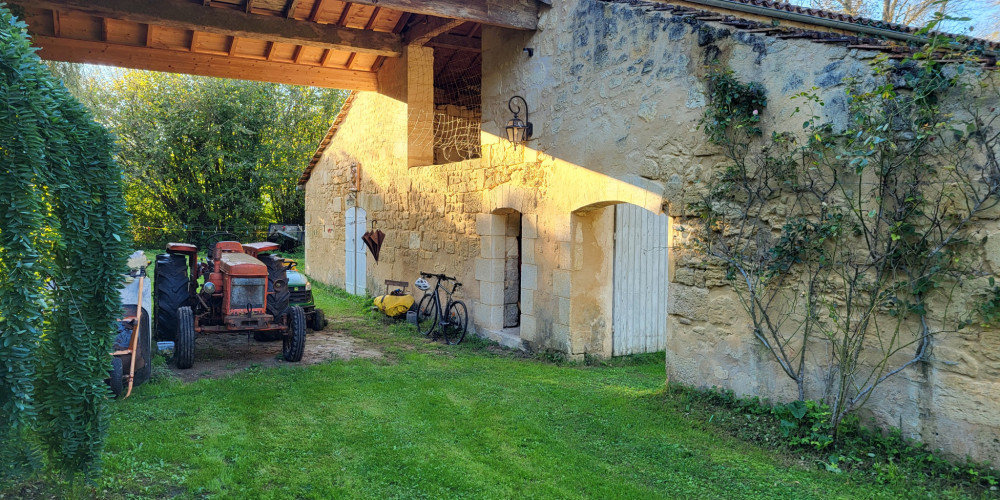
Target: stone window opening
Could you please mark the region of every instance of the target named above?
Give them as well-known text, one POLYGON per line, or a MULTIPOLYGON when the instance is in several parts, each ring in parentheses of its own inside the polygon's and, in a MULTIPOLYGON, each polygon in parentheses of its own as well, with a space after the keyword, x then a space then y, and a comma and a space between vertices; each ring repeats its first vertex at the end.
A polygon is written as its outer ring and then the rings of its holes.
POLYGON ((481 157, 481 137, 480 133, 482 120, 481 103, 481 54, 477 52, 452 50, 444 48, 435 48, 434 103, 433 142, 434 164, 443 164, 464 161, 481 157))

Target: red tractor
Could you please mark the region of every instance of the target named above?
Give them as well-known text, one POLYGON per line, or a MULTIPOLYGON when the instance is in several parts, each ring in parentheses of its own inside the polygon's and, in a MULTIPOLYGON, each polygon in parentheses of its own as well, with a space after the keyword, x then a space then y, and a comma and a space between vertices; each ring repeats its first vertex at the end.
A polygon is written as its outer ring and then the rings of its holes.
POLYGON ((283 356, 286 361, 297 362, 301 360, 305 346, 306 317, 302 308, 288 304, 290 295, 286 273, 288 265, 280 256, 271 253, 279 249, 277 244, 268 242, 244 244, 234 241, 220 241, 210 246, 206 262, 197 261, 198 248, 193 244, 169 243, 165 253, 157 256, 154 277, 155 334, 158 340, 175 342, 174 357, 178 368, 187 369, 193 365, 196 334, 231 332, 252 332, 256 340, 283 339, 283 356))

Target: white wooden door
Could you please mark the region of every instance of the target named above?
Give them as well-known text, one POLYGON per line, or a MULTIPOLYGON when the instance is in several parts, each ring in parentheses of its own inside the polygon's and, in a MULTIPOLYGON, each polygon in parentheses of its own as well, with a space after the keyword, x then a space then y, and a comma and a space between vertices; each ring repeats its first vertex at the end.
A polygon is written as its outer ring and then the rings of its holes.
POLYGON ((654 214, 638 206, 629 204, 618 204, 615 208, 615 228, 612 354, 616 356, 665 350, 667 327, 667 279, 669 218, 665 215, 654 214))
POLYGON ((366 266, 367 248, 362 238, 366 230, 367 223, 365 209, 357 207, 349 207, 346 213, 345 244, 346 255, 345 262, 345 290, 352 294, 359 295, 365 294, 366 288, 366 266))

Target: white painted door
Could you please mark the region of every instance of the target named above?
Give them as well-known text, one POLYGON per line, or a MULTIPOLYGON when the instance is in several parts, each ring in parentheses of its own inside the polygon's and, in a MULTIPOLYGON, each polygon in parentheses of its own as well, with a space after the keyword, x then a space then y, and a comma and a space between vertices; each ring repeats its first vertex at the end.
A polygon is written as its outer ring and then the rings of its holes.
POLYGON ((639 206, 628 204, 617 204, 615 208, 614 287, 612 350, 614 356, 660 351, 665 349, 667 328, 667 279, 669 218, 665 215, 654 214, 639 206))
POLYGON ((362 238, 367 228, 366 213, 363 208, 351 207, 346 211, 345 246, 346 251, 345 270, 345 288, 350 294, 361 295, 365 294, 366 286, 366 264, 367 248, 362 238))

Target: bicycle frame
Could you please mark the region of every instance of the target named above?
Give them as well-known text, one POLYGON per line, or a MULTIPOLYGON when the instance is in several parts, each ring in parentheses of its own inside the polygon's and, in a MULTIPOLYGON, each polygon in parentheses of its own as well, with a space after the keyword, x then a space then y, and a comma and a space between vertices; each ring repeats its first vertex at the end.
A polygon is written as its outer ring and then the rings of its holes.
POLYGON ((432 300, 437 311, 437 323, 429 334, 434 334, 438 332, 444 333, 443 328, 451 324, 445 316, 449 306, 454 302, 453 296, 462 285, 453 277, 449 277, 443 274, 433 274, 421 272, 421 276, 437 278, 435 284, 432 290, 425 293, 433 296, 432 300), (446 286, 442 286, 442 281, 454 281, 453 288, 449 291, 446 286), (447 297, 447 301, 442 305, 440 292, 444 292, 447 297))

